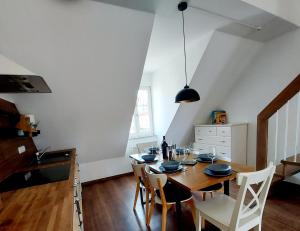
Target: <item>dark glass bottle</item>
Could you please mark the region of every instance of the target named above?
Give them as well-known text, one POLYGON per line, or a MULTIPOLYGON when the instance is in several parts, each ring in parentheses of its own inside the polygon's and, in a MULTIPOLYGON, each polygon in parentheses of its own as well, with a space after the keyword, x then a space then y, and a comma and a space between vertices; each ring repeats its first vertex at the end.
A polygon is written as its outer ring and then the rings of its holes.
POLYGON ((168 156, 167 151, 168 145, 165 139, 165 136, 163 136, 163 140, 161 146, 162 151, 163 155, 163 159, 168 159, 168 156))

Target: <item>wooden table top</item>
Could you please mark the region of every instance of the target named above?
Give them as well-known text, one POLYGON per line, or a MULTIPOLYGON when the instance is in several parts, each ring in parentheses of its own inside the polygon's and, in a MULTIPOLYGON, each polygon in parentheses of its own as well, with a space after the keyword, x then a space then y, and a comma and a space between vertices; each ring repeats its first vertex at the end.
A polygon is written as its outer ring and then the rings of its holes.
MULTIPOLYGON (((3 208, 0 212, 0 231, 17 230, 28 231, 51 230, 60 230, 69 231, 73 230, 73 190, 75 166, 76 149, 66 150, 67 151, 71 151, 71 160, 58 163, 57 164, 71 164, 69 179, 62 181, 20 189, 12 191, 1 193, 3 208)), ((45 165, 45 163, 44 167, 48 166, 52 166, 56 164, 45 165)))
MULTIPOLYGON (((167 174, 168 180, 179 185, 180 186, 185 188, 191 191, 197 191, 206 187, 219 183, 221 183, 227 180, 231 180, 236 178, 236 174, 240 172, 249 172, 254 171, 253 167, 248 166, 235 163, 218 160, 217 163, 226 163, 232 166, 233 172, 230 176, 222 177, 215 177, 206 175, 203 171, 210 163, 198 163, 193 166, 184 165, 184 169, 178 172, 167 174)), ((160 167, 162 162, 161 157, 160 160, 156 162, 148 164, 153 172, 157 173, 161 173, 160 167)), ((141 159, 141 154, 134 154, 129 156, 138 161, 141 159)), ((197 155, 190 154, 187 159, 194 159, 197 155)), ((176 160, 180 160, 182 158, 179 156, 177 156, 176 160)))

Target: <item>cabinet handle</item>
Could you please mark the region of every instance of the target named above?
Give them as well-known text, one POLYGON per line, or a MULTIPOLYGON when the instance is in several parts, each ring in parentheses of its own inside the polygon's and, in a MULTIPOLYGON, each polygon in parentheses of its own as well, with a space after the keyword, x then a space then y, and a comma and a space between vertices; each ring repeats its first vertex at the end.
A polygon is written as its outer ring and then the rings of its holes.
POLYGON ((221 154, 225 155, 227 154, 223 152, 221 154))
POLYGON ((219 142, 225 143, 225 141, 221 141, 219 142))

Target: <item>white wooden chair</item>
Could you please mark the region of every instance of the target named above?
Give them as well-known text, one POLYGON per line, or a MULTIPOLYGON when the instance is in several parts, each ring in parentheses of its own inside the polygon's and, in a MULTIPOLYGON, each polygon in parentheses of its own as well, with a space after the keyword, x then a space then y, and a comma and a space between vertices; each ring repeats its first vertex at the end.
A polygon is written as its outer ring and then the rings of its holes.
POLYGON ((237 200, 223 194, 209 200, 203 201, 199 201, 197 193, 192 193, 196 208, 196 222, 195 222, 197 230, 201 230, 201 224, 200 226, 201 217, 213 224, 223 231, 245 231, 254 228, 259 231, 261 230, 261 225, 263 212, 268 193, 275 169, 272 162, 266 169, 260 171, 248 173, 240 173, 237 177, 237 184, 241 186, 238 195, 237 200), (250 202, 246 204, 245 199, 247 191, 251 194, 252 198, 250 202), (258 190, 254 191, 252 185, 258 186, 258 190))
POLYGON ((165 191, 163 187, 167 184, 167 175, 165 174, 154 174, 150 172, 150 170, 149 166, 145 166, 145 172, 151 187, 151 205, 147 221, 147 225, 151 224, 150 223, 155 203, 162 205, 162 226, 161 230, 164 231, 166 230, 167 213, 170 208, 176 204, 176 200, 180 200, 180 203, 185 202, 191 202, 190 205, 192 207, 192 211, 194 211, 194 206, 190 192, 181 192, 176 190, 172 191, 172 194, 173 198, 169 198, 165 193, 165 191), (175 201, 174 196, 178 197, 175 201), (158 193, 155 192, 156 189, 158 193), (159 197, 158 195, 159 192, 159 197))
POLYGON ((146 148, 155 147, 157 147, 157 142, 149 142, 145 143, 140 143, 136 144, 137 148, 139 153, 144 153, 146 148))
MULTIPOLYGON (((143 189, 143 184, 142 177, 143 179, 142 170, 143 169, 145 168, 145 164, 137 164, 133 162, 131 163, 135 178, 136 182, 136 189, 134 203, 133 210, 135 210, 138 197, 138 196, 140 192, 140 198, 142 206, 144 205, 143 196, 142 187, 143 189)), ((150 192, 146 191, 146 194, 148 193, 150 192)), ((150 197, 148 195, 145 196, 148 197, 146 196, 150 197)))

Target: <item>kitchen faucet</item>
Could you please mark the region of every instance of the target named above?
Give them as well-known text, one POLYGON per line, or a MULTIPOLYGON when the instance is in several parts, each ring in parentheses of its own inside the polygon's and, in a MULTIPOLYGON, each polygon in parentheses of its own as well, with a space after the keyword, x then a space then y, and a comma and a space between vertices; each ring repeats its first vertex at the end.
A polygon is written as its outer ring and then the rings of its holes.
POLYGON ((51 146, 49 146, 44 149, 44 150, 36 152, 37 163, 38 162, 39 163, 41 159, 46 152, 50 147, 51 146))

